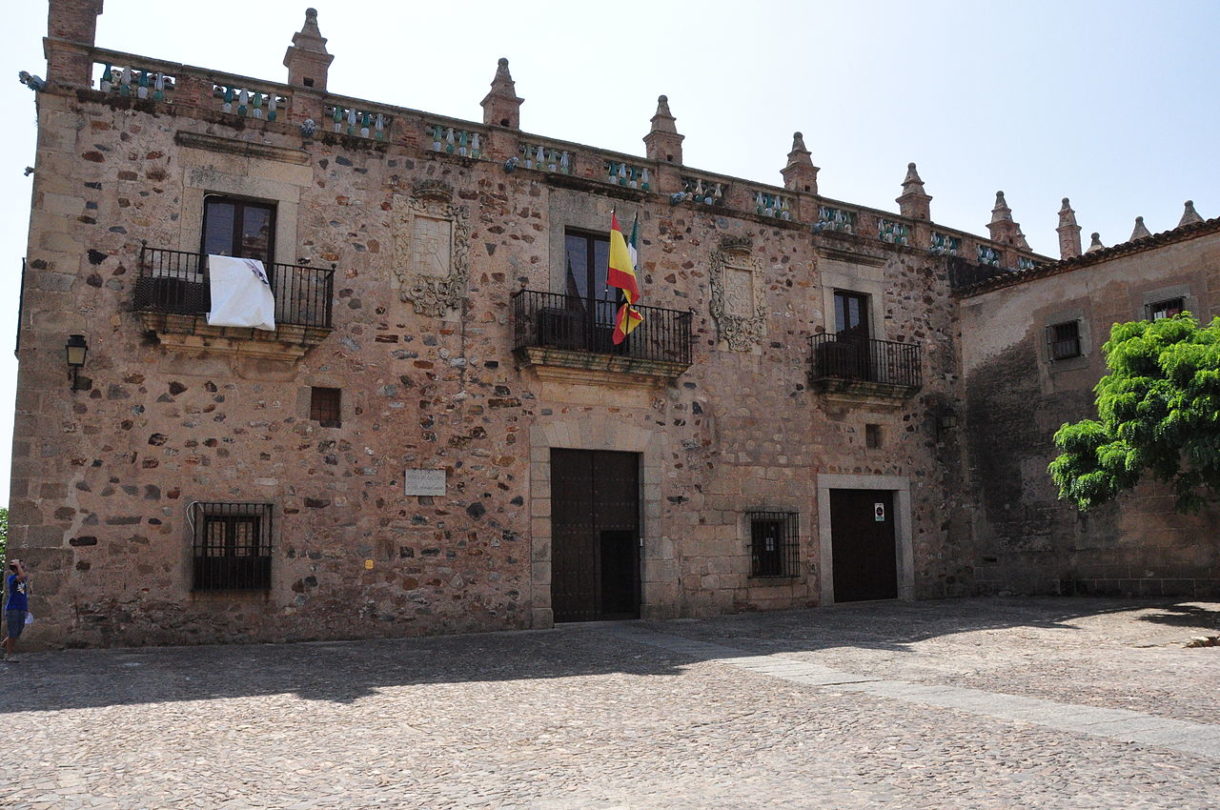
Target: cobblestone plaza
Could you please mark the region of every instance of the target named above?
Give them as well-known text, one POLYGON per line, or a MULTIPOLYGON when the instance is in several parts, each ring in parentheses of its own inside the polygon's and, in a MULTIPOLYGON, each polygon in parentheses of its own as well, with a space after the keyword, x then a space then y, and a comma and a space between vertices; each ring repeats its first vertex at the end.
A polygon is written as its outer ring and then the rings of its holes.
POLYGON ((1220 647, 1186 648, 1192 638, 1216 634, 1220 604, 1057 599, 980 599, 852 606, 693 620, 563 625, 554 630, 402 640, 35 652, 8 666, 0 706, 8 738, 21 742, 0 767, 0 806, 18 808, 168 808, 461 807, 534 808, 768 807, 1216 807, 1220 733, 1215 714, 1220 647))

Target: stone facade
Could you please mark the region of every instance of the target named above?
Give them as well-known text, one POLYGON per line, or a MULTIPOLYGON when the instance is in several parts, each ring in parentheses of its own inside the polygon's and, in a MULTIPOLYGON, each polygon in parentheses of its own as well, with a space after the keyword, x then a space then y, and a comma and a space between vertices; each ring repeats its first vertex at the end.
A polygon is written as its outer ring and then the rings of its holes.
MULTIPOLYGON (((636 453, 639 477, 637 615, 666 618, 836 602, 830 498, 835 491, 874 491, 891 495, 896 595, 913 599, 970 593, 1004 579, 995 564, 976 577, 976 544, 1002 535, 991 504, 1025 493, 991 488, 981 459, 989 401, 971 392, 978 375, 1003 392, 1007 344, 1028 341, 1012 304, 1013 325, 995 333, 985 307, 1014 293, 990 292, 959 303, 954 285, 1047 260, 1032 253, 1004 207, 997 241, 936 226, 914 163, 908 169, 897 215, 818 197, 816 170, 798 132, 779 188, 683 167, 680 133, 663 96, 642 159, 526 134, 519 129, 521 99, 502 59, 478 124, 326 93, 330 56, 312 10, 285 57, 287 85, 104 50, 92 43, 99 2, 52 0, 48 86, 37 95, 39 139, 22 311, 9 541, 38 576, 34 604, 43 644, 89 645, 364 637, 551 626, 556 562, 554 450, 636 453), (199 259, 210 199, 273 212, 256 238, 274 246, 275 332, 209 324, 188 302, 203 275, 199 259), (546 331, 573 315, 567 240, 606 234, 612 214, 640 224, 639 268, 647 321, 623 350, 546 331), (200 547, 214 530, 225 543, 246 536, 268 567, 258 588, 202 588, 200 547), (835 368, 836 306, 846 290, 864 307, 872 359, 849 374, 835 368), (753 513, 782 514, 796 541, 794 557, 767 568, 753 513), (62 358, 68 335, 85 336, 89 355, 74 384, 62 358), (320 417, 318 393, 338 390, 338 411, 320 417), (408 489, 413 475, 429 479, 432 495, 408 489)), ((1074 376, 1066 409, 1081 407, 1090 369, 1074 376)), ((1048 521, 1075 528, 1070 513, 1048 504, 1048 521)), ((1023 425, 1022 440, 1038 450, 1046 441, 1023 425)), ((1035 378, 1022 395, 1047 396, 1035 378)))
POLYGON ((1111 325, 1152 316, 1158 302, 1176 302, 1206 322, 1220 313, 1220 220, 1210 220, 1079 256, 1079 243, 1069 259, 1013 279, 998 278, 961 296, 961 348, 971 489, 979 494, 974 529, 979 557, 975 580, 979 589, 1055 593, 1178 595, 1213 598, 1220 593, 1220 540, 1214 530, 1220 509, 1189 516, 1175 513, 1169 488, 1148 481, 1112 504, 1082 513, 1059 501, 1045 467, 1056 454, 1051 437, 1062 424, 1095 415, 1093 387, 1106 370, 1101 345, 1108 339, 1111 325), (1062 323, 1078 324, 1080 355, 1054 360, 1047 331, 1062 323))

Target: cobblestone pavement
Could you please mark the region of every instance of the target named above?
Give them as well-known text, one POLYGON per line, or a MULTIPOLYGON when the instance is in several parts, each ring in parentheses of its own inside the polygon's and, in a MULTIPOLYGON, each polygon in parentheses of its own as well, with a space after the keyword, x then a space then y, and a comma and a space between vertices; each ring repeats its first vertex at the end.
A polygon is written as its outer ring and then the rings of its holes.
POLYGON ((0 808, 327 808, 406 807, 589 808, 784 807, 1207 808, 1220 806, 1220 647, 1183 648, 1192 637, 1220 633, 1220 604, 1000 599, 864 604, 815 610, 668 622, 574 625, 546 631, 407 640, 31 653, 0 670, 0 712, 6 756, 0 758, 0 808))

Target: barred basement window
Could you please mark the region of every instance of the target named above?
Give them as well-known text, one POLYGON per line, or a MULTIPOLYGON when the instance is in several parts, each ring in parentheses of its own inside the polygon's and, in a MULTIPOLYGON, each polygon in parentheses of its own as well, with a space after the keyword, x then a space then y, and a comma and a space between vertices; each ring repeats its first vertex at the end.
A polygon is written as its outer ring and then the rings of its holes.
POLYGON ((799 573, 799 514, 794 512, 748 512, 751 529, 751 577, 796 577, 799 573))
POLYGON ((341 427, 341 389, 335 388, 329 388, 311 387, 310 419, 318 422, 324 427, 341 427))
POLYGON ((196 502, 188 507, 188 518, 193 534, 193 568, 192 591, 237 590, 269 590, 271 582, 272 505, 267 503, 196 502))

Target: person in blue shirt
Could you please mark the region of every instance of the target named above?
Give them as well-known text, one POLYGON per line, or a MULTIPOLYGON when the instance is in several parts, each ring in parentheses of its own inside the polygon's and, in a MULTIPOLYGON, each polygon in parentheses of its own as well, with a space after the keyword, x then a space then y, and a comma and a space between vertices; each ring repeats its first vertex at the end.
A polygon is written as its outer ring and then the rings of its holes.
POLYGON ((5 607, 5 618, 7 634, 0 643, 3 647, 6 661, 13 660, 17 642, 25 626, 28 609, 29 578, 26 568, 20 560, 14 559, 9 564, 10 572, 6 579, 8 597, 5 607))

